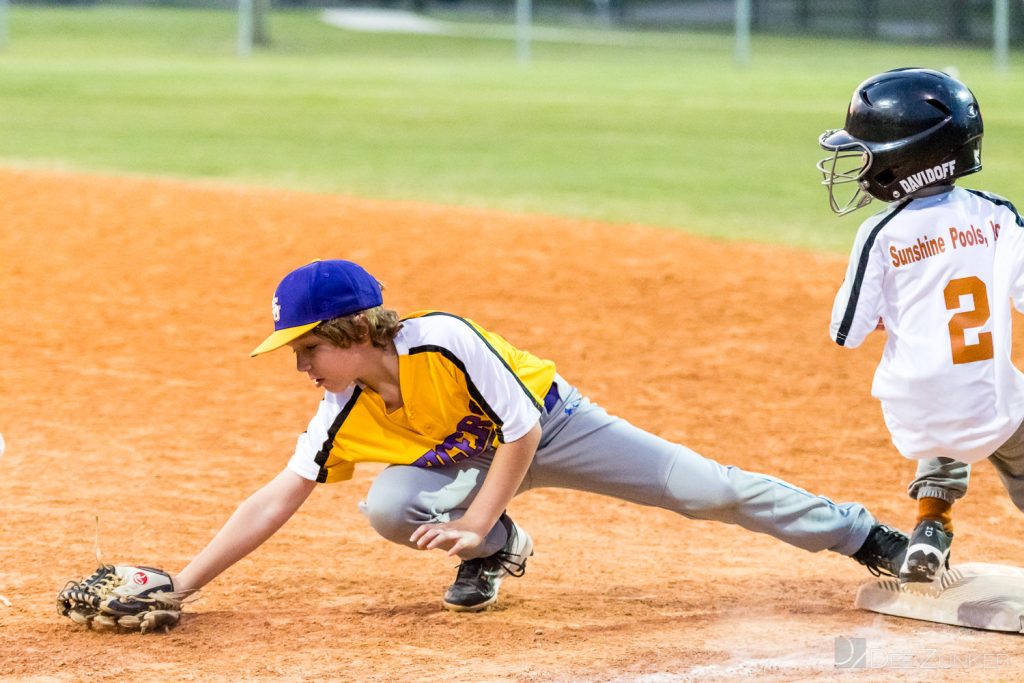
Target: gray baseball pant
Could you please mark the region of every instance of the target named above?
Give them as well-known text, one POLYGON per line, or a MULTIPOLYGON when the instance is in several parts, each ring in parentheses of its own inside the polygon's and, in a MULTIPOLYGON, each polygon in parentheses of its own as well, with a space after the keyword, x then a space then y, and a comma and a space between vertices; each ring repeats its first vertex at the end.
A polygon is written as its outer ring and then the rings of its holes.
MULTIPOLYGON (((827 549, 848 556, 859 550, 876 521, 869 511, 858 503, 838 504, 772 477, 718 464, 689 449, 641 430, 588 400, 562 378, 557 377, 541 417, 542 440, 518 494, 534 488, 557 487, 603 494, 635 503, 672 510, 688 518, 724 522, 769 535, 797 547, 814 552, 827 549)), ((460 518, 480 488, 494 455, 493 449, 471 459, 447 467, 423 468, 405 465, 389 466, 376 477, 361 508, 376 531, 389 541, 413 547, 409 537, 420 524, 446 522, 460 518)), ((480 546, 461 559, 489 556, 504 547, 508 533, 498 522, 480 546)))
MULTIPOLYGON (((908 493, 911 498, 918 499, 927 497, 938 498, 952 504, 966 494, 969 481, 971 465, 947 458, 932 458, 919 461, 915 478, 908 487, 908 493)), ((1024 422, 1015 433, 988 458, 999 474, 1003 484, 1013 502, 1020 510, 1024 512, 1024 422)))

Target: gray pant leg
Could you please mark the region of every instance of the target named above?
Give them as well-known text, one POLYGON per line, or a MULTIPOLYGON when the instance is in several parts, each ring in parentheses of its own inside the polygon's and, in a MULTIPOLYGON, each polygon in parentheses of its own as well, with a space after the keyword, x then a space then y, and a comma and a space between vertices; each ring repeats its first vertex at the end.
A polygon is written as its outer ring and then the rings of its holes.
MULTIPOLYGON (((850 556, 860 548, 876 520, 860 503, 838 504, 769 476, 749 473, 734 467, 725 467, 682 446, 657 437, 607 413, 559 378, 560 399, 541 417, 542 437, 538 450, 519 492, 542 487, 568 488, 606 495, 633 502, 668 509, 690 518, 720 521, 772 536, 797 547, 814 552, 827 549, 850 556)), ((388 540, 414 548, 408 538, 420 524, 449 521, 460 518, 474 498, 491 464, 493 450, 453 466, 435 468, 392 466, 381 472, 371 486, 363 509, 375 530, 388 540)), ((499 522, 489 533, 483 544, 463 559, 490 555, 503 547, 507 534, 499 522)))
POLYGON ((837 504, 770 476, 747 472, 735 467, 725 467, 682 446, 657 437, 607 413, 559 378, 559 388, 562 398, 542 420, 543 433, 541 445, 524 483, 524 488, 553 487, 569 488, 603 494, 637 503, 669 509, 690 518, 726 522, 773 537, 808 551, 830 550, 850 556, 860 548, 876 520, 860 503, 837 504))
POLYGON ((1022 424, 1013 436, 996 451, 989 459, 997 470, 1006 489, 1015 505, 1024 513, 1024 424, 1022 424))
MULTIPOLYGON (((946 458, 934 458, 919 461, 916 476, 908 488, 908 494, 913 498, 934 497, 953 503, 965 495, 969 483, 970 465, 946 458)), ((1024 512, 1024 422, 1013 435, 990 456, 989 460, 997 470, 1014 504, 1024 512)))
MULTIPOLYGON (((460 519, 477 494, 491 463, 494 452, 490 450, 472 459, 448 467, 424 468, 405 465, 394 465, 385 469, 377 476, 360 508, 376 531, 386 539, 416 549, 409 536, 423 523, 441 523, 460 519)), ((474 552, 459 554, 462 559, 488 556, 501 549, 507 540, 507 533, 502 523, 497 523, 474 552)))
POLYGON ((931 458, 918 461, 916 476, 908 487, 908 495, 915 500, 927 497, 941 499, 951 504, 965 495, 968 486, 970 473, 970 465, 948 458, 931 458))

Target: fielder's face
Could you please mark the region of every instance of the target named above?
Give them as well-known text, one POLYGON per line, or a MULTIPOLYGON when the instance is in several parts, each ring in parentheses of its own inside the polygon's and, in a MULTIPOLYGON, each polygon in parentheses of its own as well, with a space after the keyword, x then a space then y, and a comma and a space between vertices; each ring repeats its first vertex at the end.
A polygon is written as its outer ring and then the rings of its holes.
POLYGON ((367 359, 365 351, 370 342, 355 344, 348 348, 341 348, 311 332, 288 344, 295 354, 297 371, 305 373, 318 387, 333 392, 341 392, 355 381, 366 368, 367 359))

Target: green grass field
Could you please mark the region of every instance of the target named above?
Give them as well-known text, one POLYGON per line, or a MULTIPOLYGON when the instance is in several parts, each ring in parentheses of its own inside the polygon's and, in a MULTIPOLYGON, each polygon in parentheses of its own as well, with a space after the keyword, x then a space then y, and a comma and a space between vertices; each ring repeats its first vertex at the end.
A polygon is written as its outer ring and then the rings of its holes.
POLYGON ((15 6, 10 15, 11 44, 0 55, 0 163, 216 179, 385 198, 409 199, 666 226, 716 236, 777 242, 845 251, 860 218, 833 218, 813 164, 821 154, 816 141, 823 128, 841 126, 846 104, 854 86, 871 73, 899 66, 956 67, 981 100, 986 123, 985 170, 967 183, 1024 201, 1020 159, 1024 157, 1024 65, 1015 53, 1009 75, 996 74, 986 51, 755 37, 753 66, 745 70, 735 68, 731 38, 712 34, 656 35, 628 47, 535 44, 530 66, 517 65, 511 41, 354 33, 323 25, 314 12, 274 12, 270 25, 274 45, 244 60, 234 57, 234 14, 224 11, 119 8, 51 9, 15 6))

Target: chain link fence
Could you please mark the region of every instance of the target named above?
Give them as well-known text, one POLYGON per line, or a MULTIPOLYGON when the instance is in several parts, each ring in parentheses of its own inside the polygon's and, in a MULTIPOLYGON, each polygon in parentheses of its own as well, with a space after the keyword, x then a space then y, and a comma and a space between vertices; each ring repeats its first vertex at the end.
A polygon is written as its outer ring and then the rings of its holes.
MULTIPOLYGON (((825 36, 905 42, 986 45, 993 41, 994 0, 915 0, 911 2, 886 2, 882 0, 749 0, 753 31, 760 34, 825 36)), ((532 0, 532 17, 539 22, 612 27, 635 30, 675 30, 732 31, 736 0, 532 0)), ((434 15, 463 16, 474 20, 513 21, 516 0, 270 0, 274 8, 374 7, 401 9, 434 15)), ((13 0, 18 4, 90 5, 95 4, 154 5, 227 8, 236 6, 238 0, 13 0)), ((1009 0, 1009 40, 1016 46, 1024 45, 1024 0, 1009 0)))

